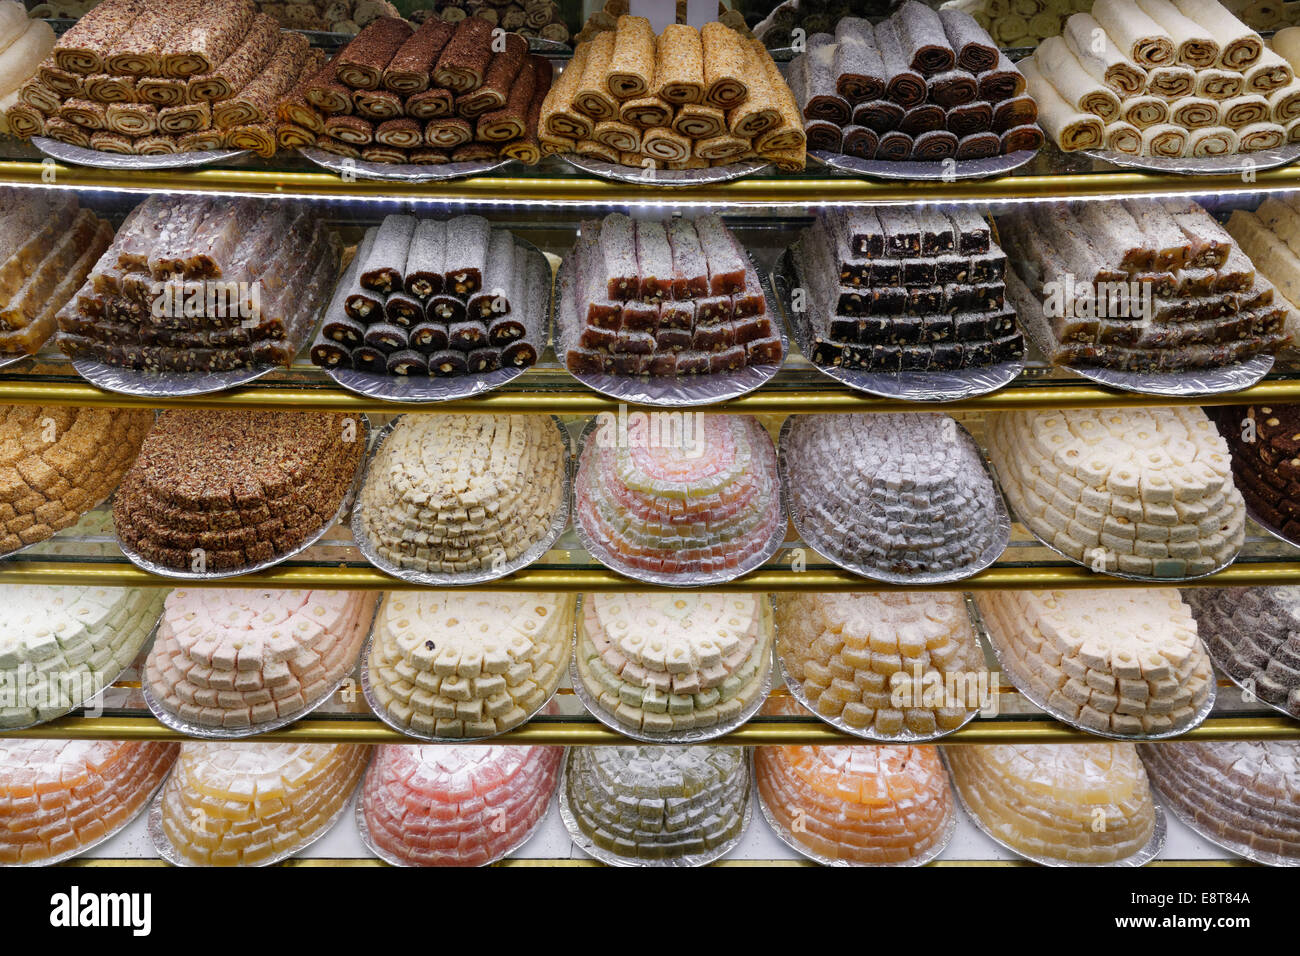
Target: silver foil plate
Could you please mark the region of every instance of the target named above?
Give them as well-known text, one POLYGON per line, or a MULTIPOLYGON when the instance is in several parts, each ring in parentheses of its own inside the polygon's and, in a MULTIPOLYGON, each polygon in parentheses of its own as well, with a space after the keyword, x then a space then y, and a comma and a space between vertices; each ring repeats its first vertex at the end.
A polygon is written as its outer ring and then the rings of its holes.
MULTIPOLYGON (((376 768, 373 763, 368 769, 356 796, 354 816, 355 825, 361 840, 366 849, 383 862, 391 866, 405 868, 425 868, 421 865, 398 858, 379 846, 372 838, 365 815, 364 798, 366 779, 376 768)), ((522 836, 509 847, 478 866, 483 867, 490 866, 517 852, 535 836, 557 805, 564 763, 567 759, 567 748, 562 748, 565 752, 561 757, 560 766, 545 809, 522 836)))
POLYGON ((312 163, 345 177, 368 180, 396 181, 413 183, 447 181, 491 172, 511 163, 513 159, 500 159, 424 165, 410 164, 387 164, 346 157, 313 147, 299 147, 297 151, 312 163))
POLYGON ((572 690, 587 711, 606 727, 635 741, 654 744, 701 744, 714 740, 738 729, 745 724, 760 710, 770 694, 773 684, 773 672, 770 655, 755 697, 734 719, 702 728, 694 728, 672 733, 656 733, 630 728, 618 722, 593 696, 582 680, 577 662, 577 643, 575 639, 573 653, 570 658, 569 673, 572 690))
POLYGON ((150 170, 199 167, 219 163, 228 163, 249 155, 251 151, 244 149, 228 149, 156 155, 133 155, 113 153, 80 147, 43 136, 35 136, 30 140, 36 148, 50 158, 76 165, 96 168, 146 171, 150 170))
MULTIPOLYGON (((519 722, 486 735, 453 737, 422 733, 395 720, 383 705, 375 692, 370 675, 370 659, 373 652, 374 637, 372 625, 372 634, 366 642, 360 661, 360 683, 364 699, 372 712, 385 725, 406 737, 430 743, 461 744, 473 744, 482 743, 526 725, 536 716, 547 708, 559 690, 561 675, 557 674, 555 685, 542 703, 530 712, 519 722)), ((568 637, 569 644, 573 643, 576 634, 579 608, 575 611, 574 624, 568 637)))
MULTIPOLYGON (((147 676, 147 667, 141 670, 140 690, 147 707, 154 717, 165 726, 194 739, 217 741, 229 741, 245 739, 284 728, 308 716, 331 698, 351 677, 356 664, 353 660, 353 665, 324 693, 293 714, 241 728, 226 728, 187 721, 164 706, 153 690, 147 676)), ((381 601, 376 601, 369 627, 371 630, 381 601)))
MULTIPOLYGON (((828 377, 854 390, 875 396, 917 402, 949 402, 989 394, 1007 386, 1024 372, 1025 364, 1023 360, 1003 362, 988 366, 954 370, 879 372, 820 365, 809 361, 815 369, 828 377)), ((772 281, 789 326, 789 334, 806 358, 812 354, 804 324, 798 321, 792 299, 792 290, 802 285, 791 253, 788 249, 782 256, 772 281)))
POLYGON ((601 848, 583 831, 573 813, 567 794, 568 763, 572 755, 571 749, 566 755, 558 785, 558 802, 561 818, 575 846, 598 861, 611 866, 625 867, 688 868, 704 866, 721 859, 738 846, 752 822, 753 810, 753 776, 746 760, 745 768, 747 788, 743 801, 742 822, 738 834, 723 845, 699 854, 689 854, 669 859, 649 859, 622 857, 601 848))
MULTIPOLYGON (((670 377, 654 376, 626 376, 597 373, 568 373, 575 379, 598 393, 629 403, 661 407, 690 407, 714 404, 745 395, 758 389, 777 375, 789 350, 784 324, 780 322, 770 279, 747 252, 758 278, 765 297, 769 319, 779 331, 782 339, 782 363, 749 366, 734 371, 670 377)), ((565 259, 559 270, 571 268, 571 259, 565 259)))
POLYGON ((1148 769, 1151 790, 1179 821, 1211 844, 1254 863, 1271 867, 1293 867, 1300 866, 1300 856, 1284 856, 1259 850, 1238 842, 1229 840, 1215 833, 1191 815, 1183 812, 1177 803, 1169 799, 1154 780, 1150 780, 1152 775, 1148 769))
POLYGON ((770 164, 764 160, 746 160, 731 164, 703 169, 677 170, 654 168, 630 167, 578 155, 562 154, 561 158, 577 169, 609 181, 653 186, 684 187, 725 183, 756 174, 766 169, 770 164))
POLYGON ((27 359, 35 358, 35 354, 18 353, 20 354, 12 354, 0 355, 0 369, 5 369, 16 365, 27 359))
MULTIPOLYGON (((599 416, 590 419, 584 427, 578 441, 578 453, 574 465, 572 502, 574 531, 584 549, 602 565, 637 582, 666 587, 683 588, 694 588, 725 584, 738 579, 760 568, 779 552, 784 543, 789 515, 781 488, 777 488, 776 503, 779 513, 775 528, 765 548, 735 568, 712 573, 690 571, 675 573, 652 572, 628 566, 609 550, 604 543, 591 535, 582 523, 577 500, 577 475, 587 441, 591 433, 600 426, 599 416)), ((778 462, 778 487, 780 479, 778 462)))
POLYGON ((1261 354, 1242 361, 1219 367, 1166 371, 1141 372, 1082 366, 1064 366, 1065 369, 1097 383, 1117 390, 1140 394, 1171 396, 1205 396, 1232 393, 1251 387, 1263 379, 1274 368, 1274 355, 1261 354))
POLYGON ((972 563, 956 570, 933 572, 897 572, 843 559, 834 542, 822 538, 805 527, 802 514, 795 506, 791 492, 787 457, 789 434, 795 416, 789 416, 782 425, 778 456, 782 479, 781 484, 784 505, 801 539, 837 567, 871 580, 892 584, 922 587, 951 584, 972 577, 995 563, 1010 544, 1011 521, 997 475, 968 431, 959 423, 955 423, 961 438, 972 446, 992 485, 996 525, 991 543, 972 563))
POLYGON ((141 814, 151 807, 170 774, 170 770, 160 781, 151 788, 135 811, 119 824, 98 838, 60 854, 27 863, 0 864, 0 868, 45 867, 52 866, 69 861, 85 854, 112 839, 133 823, 141 814))
POLYGON ((963 728, 980 713, 978 709, 971 710, 957 727, 932 734, 918 734, 905 730, 895 735, 884 735, 870 729, 852 727, 840 717, 829 717, 818 712, 807 698, 800 683, 785 668, 778 649, 776 653, 776 669, 790 694, 803 708, 810 715, 842 732, 857 738, 883 744, 909 745, 931 743, 941 739, 963 728))
MULTIPOLYGON (((1199 580, 1215 575, 1232 565, 1240 553, 1240 548, 1225 561, 1208 571, 1201 574, 1179 577, 1164 577, 1152 575, 1143 575, 1117 570, 1109 570, 1097 571, 1087 562, 1074 557, 1061 550, 1052 543, 1041 537, 1027 524, 1021 522, 1026 532, 1042 546, 1074 565, 1088 569, 1098 578, 1098 587, 1105 587, 1105 577, 1110 577, 1128 580, 1172 585, 1199 580)), ((1010 508, 1010 503, 1003 488, 1002 494, 1006 507, 1010 508)), ((989 465, 993 474, 997 475, 996 467, 989 465)))
POLYGON ((1154 819, 1152 833, 1147 843, 1131 856, 1118 860, 1100 863, 1070 861, 1052 857, 1029 854, 1011 845, 995 834, 967 803, 956 781, 946 756, 941 749, 941 756, 952 786, 952 791, 961 808, 978 829, 1000 846, 1021 858, 1043 866, 1064 868, 1075 867, 1141 867, 1157 858, 1163 849, 1167 838, 1167 822, 1164 810, 1153 794, 1154 819))
MULTIPOLYGON (((804 845, 771 811, 764 799, 757 781, 756 756, 758 748, 752 748, 750 756, 754 798, 766 823, 776 836, 788 847, 807 859, 824 866, 837 867, 873 867, 907 868, 926 865, 941 855, 949 844, 957 829, 958 812, 955 796, 951 803, 943 825, 943 832, 937 842, 922 853, 905 861, 897 862, 863 862, 824 855, 804 845)), ((945 781, 951 794, 952 786, 945 775, 945 781)))
POLYGON ((856 175, 891 180, 922 181, 951 181, 984 178, 1004 175, 1030 163, 1037 154, 1037 150, 1023 150, 997 156, 975 159, 943 161, 910 161, 868 160, 848 155, 809 149, 808 156, 831 169, 856 175))
POLYGON ((274 567, 290 559, 308 549, 320 540, 348 511, 357 495, 368 458, 364 451, 370 432, 369 419, 364 415, 356 415, 363 427, 356 440, 363 443, 363 452, 351 485, 344 495, 334 516, 300 544, 282 555, 238 569, 197 572, 180 570, 151 561, 128 546, 118 538, 118 547, 131 563, 143 570, 160 576, 181 580, 202 581, 226 579, 254 573, 274 567))
POLYGON ((1193 176, 1200 175, 1224 175, 1272 169, 1288 165, 1300 157, 1300 143, 1287 143, 1274 150, 1206 157, 1166 157, 1136 156, 1108 150, 1080 150, 1080 154, 1115 166, 1161 173, 1193 176))
MULTIPOLYGON (((470 373, 445 378, 427 375, 401 376, 353 369, 325 367, 325 374, 346 390, 365 397, 401 403, 436 403, 466 399, 485 394, 509 383, 525 373, 525 368, 502 368, 490 372, 470 373)), ((538 343, 540 354, 553 338, 553 314, 549 303, 542 303, 545 313, 540 324, 546 341, 538 343)), ((536 247, 516 236, 516 241, 528 248, 530 254, 542 257, 549 273, 549 263, 536 247)))
MULTIPOLYGON (((558 417, 550 416, 563 441, 565 453, 564 486, 561 503, 554 514, 545 534, 516 558, 485 570, 470 572, 432 572, 403 568, 379 554, 369 536, 363 517, 359 491, 357 505, 351 514, 351 528, 356 546, 368 562, 386 574, 406 582, 433 587, 452 587, 476 585, 503 578, 536 562, 550 550, 569 524, 570 513, 573 509, 573 483, 575 468, 568 431, 558 417)), ((368 481, 370 464, 378 454, 383 444, 401 419, 393 420, 381 429, 373 448, 363 467, 360 483, 362 490, 368 481)))
POLYGON ((107 392, 137 396, 180 397, 215 393, 253 382, 272 371, 276 366, 238 369, 218 372, 192 372, 154 371, 116 366, 90 359, 75 359, 72 364, 76 372, 89 383, 107 392))
POLYGON ((134 661, 144 649, 151 647, 162 619, 161 607, 150 628, 129 662, 115 672, 111 680, 106 680, 99 691, 87 698, 82 699, 68 708, 35 721, 21 725, 11 725, 0 723, 0 734, 14 733, 34 728, 65 716, 88 705, 119 681, 134 665, 134 661))
MULTIPOLYGON (((254 864, 237 864, 235 868, 261 868, 277 864, 292 857, 306 849, 330 832, 348 810, 351 803, 355 800, 373 754, 367 754, 362 772, 358 777, 351 793, 332 817, 313 834, 292 847, 254 864)), ((204 865, 191 862, 180 854, 171 843, 162 826, 162 810, 163 788, 160 788, 150 803, 147 821, 149 837, 160 858, 174 866, 183 867, 198 867, 204 865)))
MULTIPOLYGON (((1213 711, 1217 695, 1217 686, 1212 678, 1209 683, 1209 692, 1205 700, 1189 720, 1167 731, 1159 733, 1127 734, 1100 730, 1085 725, 1059 708, 1052 705, 1037 692, 1019 671, 1019 667, 1004 654, 996 638, 981 617, 979 630, 984 634, 1001 671, 1023 697, 1044 713, 1061 723, 1095 737, 1119 741, 1140 742, 1166 740, 1182 736, 1202 724, 1213 711)), ((979 614, 976 606, 974 613, 979 614)))

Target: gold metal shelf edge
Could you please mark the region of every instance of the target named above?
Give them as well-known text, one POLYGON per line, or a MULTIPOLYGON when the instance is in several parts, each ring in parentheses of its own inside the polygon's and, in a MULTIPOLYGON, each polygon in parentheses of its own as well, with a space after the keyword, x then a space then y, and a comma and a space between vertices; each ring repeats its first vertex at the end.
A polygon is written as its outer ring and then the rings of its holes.
MULTIPOLYGON (((150 716, 106 717, 66 717, 23 732, 0 732, 0 737, 50 739, 141 740, 167 741, 187 739, 184 735, 165 727, 150 716)), ((410 744, 418 742, 397 732, 373 718, 316 718, 300 721, 284 729, 257 736, 259 741, 372 744, 410 744)), ((1073 743, 1098 740, 1095 736, 1052 720, 976 720, 941 741, 946 745, 1010 743, 1073 743)), ((786 745, 868 744, 827 725, 809 720, 804 722, 751 722, 712 743, 745 746, 786 745)), ((562 746, 620 745, 629 742, 626 737, 602 725, 584 721, 547 721, 536 721, 490 739, 490 743, 562 746)), ((1177 739, 1208 741, 1231 740, 1300 740, 1300 723, 1282 716, 1214 717, 1177 739)))
MULTIPOLYGON (((284 868, 307 869, 351 868, 380 868, 389 865, 375 858, 310 858, 289 860, 277 865, 284 868)), ((605 865, 593 859, 573 858, 517 858, 498 861, 491 866, 504 868, 601 867, 605 865)), ((75 868, 105 868, 164 867, 171 865, 164 861, 152 858, 79 858, 60 865, 75 868)), ((722 860, 709 865, 716 867, 739 868, 772 867, 813 867, 818 865, 810 861, 797 859, 722 860)), ((1208 859, 1204 860, 1159 860, 1150 862, 1147 866, 1164 868, 1183 867, 1247 867, 1256 865, 1242 859, 1208 859)), ((1036 865, 1022 860, 935 860, 925 865, 937 868, 1006 867, 1028 867, 1036 865)))
POLYGON ((1295 166, 1260 172, 1248 181, 1239 174, 1190 178, 1130 172, 1022 175, 997 179, 948 182, 880 182, 848 177, 810 177, 754 178, 717 185, 683 188, 659 188, 574 176, 538 177, 482 176, 437 183, 410 183, 360 180, 349 183, 329 172, 255 169, 117 170, 72 166, 34 159, 0 161, 0 182, 22 185, 137 191, 191 191, 335 198, 412 199, 464 203, 534 202, 576 204, 649 202, 791 206, 854 202, 1007 201, 1182 193, 1253 192, 1300 187, 1300 169, 1295 166))
MULTIPOLYGON (((204 581, 185 580, 184 587, 257 587, 293 589, 376 590, 423 590, 424 586, 401 581, 370 567, 289 565, 238 577, 204 581)), ((54 561, 0 561, 0 584, 135 587, 177 587, 183 582, 145 572, 125 562, 73 563, 54 561)), ((1135 581, 1096 574, 1082 567, 995 566, 966 580, 929 589, 961 592, 998 589, 1115 588, 1170 586, 1164 582, 1135 581)), ((459 588, 466 591, 525 592, 576 592, 675 591, 635 582, 603 568, 542 568, 525 569, 500 580, 459 588)), ((786 568, 764 568, 729 584, 696 589, 749 592, 798 591, 907 591, 910 587, 873 582, 844 571, 829 569, 797 571, 786 568)), ((1220 572, 1179 586, 1249 587, 1300 583, 1300 563, 1292 561, 1242 562, 1220 572)))
MULTIPOLYGON (((250 409, 279 409, 396 414, 433 409, 359 396, 332 385, 306 386, 251 385, 216 394, 185 397, 136 396, 108 393, 82 382, 0 379, 0 404, 74 405, 88 407, 188 407, 250 409)), ((1087 384, 1057 383, 1008 387, 995 393, 950 403, 926 403, 926 408, 989 412, 1043 408, 1198 406, 1254 402, 1300 402, 1300 377, 1266 381, 1232 394, 1195 397, 1129 394, 1087 384)), ((762 390, 706 409, 714 413, 776 414, 916 411, 916 402, 869 397, 828 380, 812 388, 762 390)), ((589 415, 615 411, 630 404, 579 389, 526 391, 502 389, 479 397, 437 404, 437 411, 490 414, 539 413, 562 415, 589 415)))

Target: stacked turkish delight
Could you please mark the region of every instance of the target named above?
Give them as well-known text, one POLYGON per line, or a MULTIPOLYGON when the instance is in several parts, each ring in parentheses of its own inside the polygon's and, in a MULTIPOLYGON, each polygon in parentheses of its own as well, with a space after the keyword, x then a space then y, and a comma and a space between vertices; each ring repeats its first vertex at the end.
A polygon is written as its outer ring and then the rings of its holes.
POLYGON ((993 240, 988 222, 973 211, 959 208, 949 212, 928 208, 829 209, 802 234, 792 251, 805 301, 793 313, 802 347, 814 364, 879 372, 950 370, 987 366, 1023 357, 1024 340, 1005 301, 1006 257, 993 240))
POLYGON ((426 375, 442 377, 532 366, 545 346, 545 318, 552 277, 546 260, 516 240, 510 231, 493 227, 480 216, 462 216, 446 221, 394 214, 366 232, 354 260, 342 280, 311 349, 311 360, 324 368, 346 368, 392 375, 426 375))
POLYGON ((732 371, 752 365, 779 364, 783 357, 781 338, 771 319, 757 272, 733 235, 716 214, 664 222, 633 220, 622 214, 611 214, 602 221, 586 222, 560 282, 557 302, 559 350, 571 372, 666 377, 732 371))
POLYGON ((337 274, 340 247, 317 210, 303 203, 243 199, 153 196, 131 212, 77 294, 59 311, 57 345, 72 358, 95 360, 119 367, 156 371, 207 372, 290 364, 310 333, 337 274))
POLYGON ((1192 588, 1184 592, 1215 663, 1230 677, 1251 691, 1257 698, 1300 719, 1300 588, 1293 586, 1250 588, 1192 588))
POLYGON ((1030 338, 1053 362, 1129 370, 1164 370, 1220 366, 1278 350, 1290 340, 1284 328, 1289 310, 1229 233, 1199 205, 1187 200, 1126 200, 1122 202, 1034 205, 998 220, 1001 239, 1016 267, 1008 276, 1008 294, 1030 338))

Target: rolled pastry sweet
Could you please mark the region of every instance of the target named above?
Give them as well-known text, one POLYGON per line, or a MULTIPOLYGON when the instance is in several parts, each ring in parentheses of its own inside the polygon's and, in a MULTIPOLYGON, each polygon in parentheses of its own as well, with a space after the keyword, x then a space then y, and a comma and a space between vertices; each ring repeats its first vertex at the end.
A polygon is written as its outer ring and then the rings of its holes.
POLYGON ((1103 144, 1105 127, 1101 119, 1093 114, 1079 112, 1060 96, 1039 70, 1034 56, 1022 61, 1019 65, 1038 104, 1038 123, 1063 151, 1073 151, 1097 148, 1103 144))

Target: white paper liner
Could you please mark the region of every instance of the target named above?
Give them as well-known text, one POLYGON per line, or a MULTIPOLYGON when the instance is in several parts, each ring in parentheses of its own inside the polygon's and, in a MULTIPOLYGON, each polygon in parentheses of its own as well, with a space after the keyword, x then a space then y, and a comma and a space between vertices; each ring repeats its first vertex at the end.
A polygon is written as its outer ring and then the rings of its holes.
MULTIPOLYGON (((370 833, 364 810, 364 793, 366 778, 375 769, 373 764, 368 769, 357 792, 354 815, 355 825, 362 842, 368 851, 383 862, 393 867, 424 869, 438 869, 438 867, 428 867, 398 858, 376 844, 370 833)), ((477 866, 482 867, 490 866, 515 853, 528 843, 537 833, 558 804, 558 799, 564 764, 567 759, 567 748, 562 748, 565 752, 561 757, 560 766, 545 809, 523 835, 509 847, 477 866)))
POLYGON ((755 716, 769 697, 773 684, 773 670, 770 655, 754 699, 733 719, 702 728, 693 728, 679 732, 657 733, 631 728, 617 721, 593 696, 581 678, 577 660, 577 640, 568 666, 570 681, 574 694, 590 714, 606 727, 634 741, 655 744, 700 744, 715 740, 738 729, 755 716))
MULTIPOLYGON (((346 390, 365 397, 403 403, 436 403, 471 398, 500 388, 524 374, 527 368, 502 368, 490 372, 470 373, 448 377, 422 375, 404 376, 335 367, 328 367, 323 369, 332 380, 346 390)), ((538 343, 539 357, 553 339, 554 319, 549 303, 542 303, 545 310, 541 324, 545 341, 538 343)), ((529 254, 542 257, 548 273, 551 267, 541 251, 530 243, 516 236, 516 242, 528 248, 529 254)))
MULTIPOLYGON (((1038 693, 1019 671, 1019 666, 1003 653, 998 641, 982 619, 976 606, 971 611, 978 619, 978 631, 984 634, 1002 673, 1023 697, 1044 713, 1061 723, 1096 737, 1119 741, 1140 742, 1166 740, 1182 736, 1202 724, 1213 711, 1217 695, 1217 686, 1212 677, 1209 683, 1209 692, 1205 700, 1189 720, 1168 731, 1156 733, 1126 734, 1089 727, 1059 708, 1052 705, 1038 693)), ((1204 651, 1204 644, 1197 639, 1204 651)))
MULTIPOLYGON (((810 360, 810 364, 824 375, 854 390, 875 396, 917 402, 949 402, 992 393, 1011 383, 1025 370, 1023 359, 979 367, 953 370, 880 372, 819 365, 810 360)), ((788 249, 782 256, 772 280, 789 326, 789 334, 805 357, 813 354, 802 323, 796 320, 790 291, 801 284, 791 253, 788 249)))
POLYGON ((817 711, 807 698, 800 683, 787 671, 781 658, 778 644, 776 650, 776 663, 777 671, 790 694, 810 716, 844 733, 860 739, 882 744, 909 745, 932 743, 956 732, 964 727, 980 713, 978 709, 971 710, 958 726, 949 730, 942 730, 932 734, 918 734, 905 730, 896 735, 883 735, 869 728, 859 728, 849 725, 840 717, 826 716, 817 711))
MULTIPOLYGON (((386 574, 406 582, 433 587, 452 587, 476 585, 503 578, 536 562, 550 550, 568 525, 573 505, 573 483, 575 468, 568 431, 558 417, 550 416, 564 442, 565 454, 564 485, 562 500, 545 534, 516 558, 491 568, 472 572, 430 572, 404 568, 394 564, 379 554, 370 539, 362 515, 359 490, 357 494, 358 504, 351 514, 351 528, 356 546, 368 562, 386 574)), ((368 481, 370 464, 378 454, 384 442, 400 420, 398 417, 381 429, 362 470, 360 488, 368 481)))
MULTIPOLYGON (((267 867, 291 858, 318 841, 334 828, 356 798, 373 754, 367 754, 364 766, 351 792, 331 818, 316 832, 293 847, 252 864, 238 863, 233 869, 267 867)), ((205 865, 191 862, 176 851, 162 827, 162 802, 163 792, 161 787, 150 803, 147 823, 149 837, 160 858, 174 866, 183 867, 199 867, 205 865)))
POLYGON ((609 181, 652 186, 682 187, 726 183, 764 171, 770 164, 765 160, 747 160, 721 166, 690 170, 650 169, 626 166, 572 154, 561 154, 561 158, 577 169, 609 181))
POLYGON ((313 147, 299 147, 297 151, 312 163, 338 174, 364 180, 396 181, 413 183, 447 181, 491 172, 511 163, 512 159, 499 159, 423 165, 411 164, 388 164, 347 157, 313 147))
POLYGON ((1148 766, 1148 778, 1151 789, 1162 805, 1166 806, 1176 819, 1207 841, 1213 845, 1257 864, 1272 867, 1293 867, 1300 866, 1300 856, 1283 856, 1258 850, 1247 845, 1228 840, 1216 834, 1192 816, 1184 812, 1175 801, 1169 799, 1154 780, 1148 766))
POLYGON ((0 864, 0 868, 47 867, 69 861, 85 854, 112 839, 129 826, 144 812, 151 807, 170 774, 170 770, 151 788, 136 810, 119 824, 98 838, 63 853, 27 863, 0 864))
POLYGON ((145 571, 164 577, 182 580, 202 581, 232 578, 272 568, 290 559, 308 549, 316 543, 346 515, 358 493, 362 476, 368 459, 364 451, 370 433, 369 419, 364 415, 356 415, 356 419, 361 423, 362 429, 356 440, 363 443, 363 453, 349 489, 345 493, 333 518, 323 524, 320 528, 301 543, 282 555, 238 569, 212 570, 201 572, 183 571, 150 561, 118 539, 118 547, 131 563, 145 571))
POLYGON ((719 860, 738 846, 752 822, 754 781, 747 760, 745 766, 747 789, 743 800, 742 823, 737 835, 723 845, 699 854, 690 854, 670 859, 647 859, 623 857, 601 848, 582 830, 573 814, 567 794, 568 763, 572 755, 572 749, 566 754, 558 785, 558 802, 561 818, 575 846, 598 861, 610 866, 627 867, 684 868, 704 866, 719 860))
POLYGON ((1023 150, 986 158, 944 161, 910 161, 868 160, 848 155, 818 150, 808 150, 808 156, 831 169, 856 175, 891 180, 924 181, 939 181, 944 182, 1001 176, 1026 165, 1038 154, 1038 150, 1023 150))
MULTIPOLYGON (((1028 524, 1021 523, 1027 533, 1042 546, 1074 565, 1090 570, 1098 579, 1097 587, 1106 587, 1105 577, 1110 577, 1128 580, 1172 585, 1203 579, 1216 574, 1232 565, 1241 552, 1240 548, 1225 561, 1208 571, 1201 574, 1179 577, 1163 577, 1151 575, 1143 575, 1117 570, 1096 571, 1089 563, 1071 556, 1037 534, 1028 524)), ((997 469, 990 462, 989 466, 1004 502, 1004 507, 1012 510, 997 475, 997 469)))
MULTIPOLYGON (((778 820, 767 805, 757 781, 755 758, 758 748, 753 748, 750 754, 754 796, 764 820, 772 831, 786 846, 807 859, 824 866, 837 867, 904 868, 926 865, 941 855, 949 844, 957 828, 958 811, 955 797, 953 797, 943 827, 943 834, 936 843, 921 854, 908 860, 896 862, 865 862, 823 855, 800 842, 782 822, 778 820)), ((945 773, 944 781, 951 793, 953 788, 945 773)))
MULTIPOLYGON (((584 427, 578 441, 578 453, 574 461, 572 490, 573 525, 576 536, 590 556, 606 567, 637 582, 667 587, 694 588, 725 584, 736 580, 760 568, 779 552, 784 543, 788 522, 788 511, 782 489, 778 487, 776 495, 779 514, 776 525, 766 547, 735 568, 711 573, 692 571, 669 573, 648 571, 628 566, 612 553, 583 526, 577 503, 577 479, 578 469, 588 437, 599 425, 600 419, 594 416, 584 427)), ((778 485, 780 471, 778 462, 778 485)))
POLYGON ((1163 807, 1157 799, 1153 790, 1154 819, 1151 837, 1145 845, 1132 855, 1122 859, 1104 863, 1079 862, 1029 854, 1007 843, 994 833, 966 802, 946 757, 941 748, 941 756, 948 774, 953 794, 961 808, 978 829, 1000 846, 1021 858, 1044 866, 1065 868, 1076 867, 1141 867, 1157 858, 1163 849, 1167 838, 1167 823, 1163 807))
POLYGON ((1140 394, 1174 396, 1206 396, 1237 392, 1257 384, 1273 369, 1274 355, 1262 354, 1224 366, 1183 370, 1142 372, 1110 369, 1077 365, 1063 366, 1068 370, 1097 383, 1117 390, 1140 394))
POLYGON ((228 163, 248 155, 251 151, 244 149, 227 149, 155 155, 134 155, 113 153, 80 147, 43 136, 33 136, 30 141, 36 148, 48 157, 75 165, 98 168, 146 171, 150 170, 199 167, 217 163, 228 163))
POLYGON ((1108 150, 1080 150, 1080 154, 1115 166, 1161 173, 1193 176, 1200 175, 1225 175, 1272 169, 1288 165, 1300 157, 1300 143, 1287 143, 1276 149, 1249 153, 1238 153, 1212 157, 1167 157, 1135 156, 1108 150))
POLYGON ((801 513, 795 508, 790 488, 789 466, 787 462, 788 436, 795 416, 789 416, 782 425, 778 454, 784 508, 788 513, 801 539, 837 567, 871 580, 891 584, 921 587, 951 584, 972 577, 995 563, 1010 544, 1011 521, 997 475, 968 431, 959 423, 955 423, 959 435, 972 446, 992 485, 996 525, 991 543, 974 562, 958 569, 936 572, 895 572, 843 559, 835 544, 822 538, 804 526, 801 513))
MULTIPOLYGON (((463 736, 457 737, 422 733, 394 719, 380 701, 374 690, 370 674, 370 659, 373 651, 374 637, 372 624, 372 634, 367 640, 360 659, 360 683, 364 699, 372 712, 385 725, 406 737, 430 743, 463 744, 473 744, 482 743, 526 725, 536 716, 545 710, 558 692, 562 679, 562 673, 557 675, 554 686, 541 704, 532 710, 519 722, 486 735, 463 736)), ((574 623, 567 641, 572 644, 575 638, 580 604, 575 609, 574 623)))
MULTIPOLYGON (((766 301, 768 317, 782 337, 782 363, 753 365, 733 371, 681 376, 627 376, 598 373, 569 373, 575 379, 598 393, 629 403, 660 407, 690 407, 707 405, 732 399, 755 391, 777 375, 789 350, 784 324, 780 320, 770 279, 753 259, 752 255, 746 252, 756 272, 766 301)), ((570 258, 560 265, 560 272, 572 267, 570 258)))
MULTIPOLYGON (((194 739, 217 741, 231 741, 245 739, 284 728, 308 716, 325 703, 346 684, 356 669, 355 659, 351 668, 345 671, 328 690, 293 714, 239 728, 218 727, 187 721, 165 707, 153 691, 149 681, 147 667, 141 668, 140 691, 148 709, 155 718, 165 726, 194 739)), ((381 601, 376 601, 367 630, 372 629, 381 601)), ((367 645, 363 642, 362 651, 367 645)))

